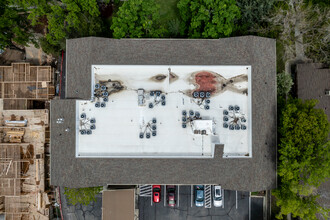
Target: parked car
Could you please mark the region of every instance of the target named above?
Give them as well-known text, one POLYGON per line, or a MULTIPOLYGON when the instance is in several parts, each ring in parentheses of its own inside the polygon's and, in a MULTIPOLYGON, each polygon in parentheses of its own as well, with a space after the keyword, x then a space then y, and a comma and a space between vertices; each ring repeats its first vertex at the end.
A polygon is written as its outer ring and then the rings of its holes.
POLYGON ((196 185, 195 188, 195 203, 196 207, 200 207, 204 206, 204 185, 196 185))
POLYGON ((176 205, 176 200, 175 196, 176 192, 176 186, 174 185, 168 185, 166 186, 167 196, 167 202, 168 206, 173 207, 176 205))
POLYGON ((161 199, 161 186, 159 185, 153 185, 153 202, 155 203, 159 203, 161 199))
POLYGON ((221 186, 217 185, 215 187, 214 185, 213 196, 213 203, 214 207, 218 207, 222 206, 222 195, 221 186))

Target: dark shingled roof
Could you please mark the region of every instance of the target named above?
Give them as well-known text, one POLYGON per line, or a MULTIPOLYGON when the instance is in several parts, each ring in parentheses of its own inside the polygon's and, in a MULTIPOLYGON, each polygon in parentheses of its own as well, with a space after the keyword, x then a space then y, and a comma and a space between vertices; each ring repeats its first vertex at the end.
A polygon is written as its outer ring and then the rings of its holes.
POLYGON ((313 63, 308 63, 304 64, 297 64, 297 88, 298 98, 305 100, 311 99, 315 99, 320 100, 316 107, 324 110, 328 117, 328 120, 330 120, 330 96, 325 96, 325 91, 326 89, 330 90, 330 69, 323 64, 313 63))
POLYGON ((114 184, 220 184, 226 189, 249 191, 265 190, 274 188, 276 184, 276 53, 275 40, 252 36, 207 40, 165 39, 109 39, 93 37, 67 40, 67 82, 66 100, 52 100, 51 108, 51 184, 72 187, 82 187, 114 184), (74 98, 90 99, 91 90, 91 64, 109 64, 182 65, 252 65, 252 124, 253 132, 252 147, 253 157, 249 159, 222 159, 223 146, 217 146, 215 150, 215 158, 211 159, 113 159, 75 158, 75 114, 76 106, 74 98), (64 118, 64 123, 60 124, 56 123, 57 118, 64 118), (65 131, 68 127, 70 131, 65 131))

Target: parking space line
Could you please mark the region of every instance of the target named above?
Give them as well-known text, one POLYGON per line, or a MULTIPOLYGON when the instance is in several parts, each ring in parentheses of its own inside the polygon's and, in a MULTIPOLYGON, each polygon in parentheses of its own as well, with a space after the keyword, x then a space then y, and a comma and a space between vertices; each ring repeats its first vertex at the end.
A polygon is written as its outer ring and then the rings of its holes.
POLYGON ((164 192, 163 190, 164 194, 163 192, 164 196, 164 205, 166 208, 166 192, 167 194, 166 189, 166 185, 164 185, 164 192))
POLYGON ((153 189, 150 196, 151 206, 153 206, 153 189))
POLYGON ((191 185, 191 208, 193 205, 193 185, 191 185))
POLYGON ((179 198, 180 192, 179 188, 180 190, 180 186, 178 184, 178 195, 177 199, 178 197, 177 206, 179 207, 180 202, 179 198))
POLYGON ((222 208, 225 208, 224 202, 225 204, 225 193, 223 192, 225 192, 223 188, 222 190, 222 195, 223 199, 222 208))
POLYGON ((237 189, 236 192, 236 210, 238 207, 237 194, 237 189))

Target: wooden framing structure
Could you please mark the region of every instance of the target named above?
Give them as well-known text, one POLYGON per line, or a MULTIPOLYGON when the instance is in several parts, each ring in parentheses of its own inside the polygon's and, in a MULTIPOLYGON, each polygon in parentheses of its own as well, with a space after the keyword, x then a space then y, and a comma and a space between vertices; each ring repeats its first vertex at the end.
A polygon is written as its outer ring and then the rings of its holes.
POLYGON ((53 69, 49 66, 32 66, 28 63, 12 63, 11 66, 0 66, 0 98, 4 100, 4 110, 15 109, 33 109, 33 101, 37 100, 40 101, 46 101, 54 97, 55 93, 55 89, 53 83, 53 69))
POLYGON ((44 220, 49 219, 49 212, 48 205, 50 205, 47 194, 45 191, 44 152, 44 146, 46 142, 46 127, 48 127, 49 115, 47 110, 10 110, 8 111, 0 109, 0 214, 5 214, 5 220, 38 219, 44 220), (15 136, 14 141, 7 135, 15 136), (26 121, 22 127, 21 120, 26 121), (4 123, 9 120, 13 123, 4 123))

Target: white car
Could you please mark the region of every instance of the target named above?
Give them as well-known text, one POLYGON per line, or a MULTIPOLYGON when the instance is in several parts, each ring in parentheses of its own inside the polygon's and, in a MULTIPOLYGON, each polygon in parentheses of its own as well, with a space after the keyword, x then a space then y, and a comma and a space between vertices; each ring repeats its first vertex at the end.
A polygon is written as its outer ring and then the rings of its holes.
POLYGON ((217 185, 215 187, 214 185, 213 196, 213 203, 214 207, 221 207, 222 205, 222 193, 221 186, 217 185))

